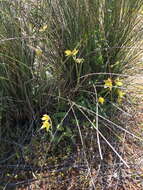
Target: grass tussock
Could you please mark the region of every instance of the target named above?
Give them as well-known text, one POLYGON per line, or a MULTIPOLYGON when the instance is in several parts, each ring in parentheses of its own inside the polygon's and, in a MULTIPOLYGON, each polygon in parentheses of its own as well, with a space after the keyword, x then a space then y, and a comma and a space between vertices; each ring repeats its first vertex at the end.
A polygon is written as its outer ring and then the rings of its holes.
MULTIPOLYGON (((111 1, 97 0, 56 0, 38 1, 23 0, 19 1, 0 1, 0 77, 0 106, 0 118, 1 122, 0 131, 0 139, 2 146, 0 157, 3 163, 30 163, 35 166, 42 167, 47 164, 47 159, 52 155, 56 156, 62 154, 71 154, 80 147, 82 150, 84 160, 89 170, 89 157, 92 161, 93 157, 86 149, 95 149, 99 151, 96 153, 102 161, 105 157, 103 153, 104 151, 104 141, 119 159, 128 167, 128 166, 113 144, 114 140, 122 141, 117 130, 124 131, 129 134, 131 133, 116 123, 113 117, 116 110, 120 110, 125 98, 123 74, 130 65, 138 62, 143 50, 140 49, 142 32, 140 29, 140 25, 142 17, 142 0, 115 0, 111 1), (41 119, 44 114, 43 120, 41 125, 41 119), (46 132, 39 128, 48 130, 46 132), (33 156, 36 157, 32 163, 33 156), (96 138, 96 143, 92 140, 96 138), (63 152, 60 150, 63 146, 63 152), (34 154, 39 151, 38 155, 34 154)), ((94 182, 90 182, 94 187, 94 182)))

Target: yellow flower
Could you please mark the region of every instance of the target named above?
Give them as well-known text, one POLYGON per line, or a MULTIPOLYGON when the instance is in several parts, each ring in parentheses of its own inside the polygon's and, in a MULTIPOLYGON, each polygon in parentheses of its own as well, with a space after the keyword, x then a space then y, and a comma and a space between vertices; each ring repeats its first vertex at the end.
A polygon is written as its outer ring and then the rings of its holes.
POLYGON ((74 56, 79 52, 77 51, 79 50, 75 49, 72 51, 72 55, 74 56))
POLYGON ((122 86, 123 84, 123 83, 118 77, 115 81, 116 86, 122 86))
POLYGON ((121 103, 124 95, 125 95, 125 93, 119 89, 117 91, 118 96, 117 101, 119 103, 121 103))
POLYGON ((112 86, 112 81, 109 77, 107 80, 104 80, 105 85, 104 83, 104 88, 109 88, 111 91, 113 84, 112 86))
POLYGON ((46 114, 44 114, 42 118, 41 118, 43 122, 41 128, 39 129, 46 129, 47 131, 47 133, 52 126, 52 122, 50 116, 46 114))
POLYGON ((47 121, 51 120, 49 115, 46 114, 45 113, 41 119, 44 121, 46 121, 47 119, 47 121))
POLYGON ((49 26, 45 25, 39 29, 39 32, 44 32, 47 28, 49 26))
POLYGON ((66 50, 65 53, 66 56, 71 56, 72 55, 72 51, 70 50, 66 50))
POLYGON ((99 103, 103 104, 105 101, 105 99, 103 97, 99 97, 98 100, 99 103))
POLYGON ((42 50, 40 48, 36 48, 38 49, 35 49, 35 52, 37 56, 41 56, 42 54, 42 50))
POLYGON ((124 92, 118 89, 117 94, 118 92, 118 97, 120 98, 124 98, 122 97, 126 94, 124 92))
POLYGON ((84 59, 82 58, 74 58, 74 61, 79 64, 84 62, 84 59))
POLYGON ((117 100, 118 103, 120 104, 122 102, 122 98, 118 97, 117 100))
POLYGON ((49 121, 45 120, 47 121, 44 121, 40 129, 46 129, 47 133, 49 130, 52 126, 52 125, 49 121))
POLYGON ((74 49, 73 51, 69 50, 66 50, 65 53, 66 56, 75 56, 78 52, 78 50, 74 49))

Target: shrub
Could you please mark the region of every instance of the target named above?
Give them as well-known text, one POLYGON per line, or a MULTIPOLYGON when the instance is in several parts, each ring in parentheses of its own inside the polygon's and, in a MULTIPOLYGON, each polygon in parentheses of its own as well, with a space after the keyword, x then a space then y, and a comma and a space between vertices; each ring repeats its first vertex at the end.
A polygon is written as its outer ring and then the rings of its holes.
MULTIPOLYGON (((110 115, 112 115, 111 110, 112 103, 121 102, 124 92, 122 92, 123 84, 120 76, 124 70, 140 56, 134 47, 140 43, 142 31, 137 32, 141 17, 138 13, 142 5, 142 0, 80 0, 64 0, 31 1, 27 0, 11 2, 0 1, 1 20, 0 33, 1 38, 0 45, 0 81, 1 87, 0 91, 1 99, 1 120, 2 136, 9 137, 9 135, 19 137, 19 143, 28 132, 33 130, 34 126, 33 122, 39 127, 40 117, 44 114, 48 114, 56 127, 51 130, 50 143, 54 141, 57 133, 61 135, 56 142, 57 144, 62 138, 66 139, 72 138, 75 131, 80 132, 80 126, 92 125, 93 128, 98 129, 98 117, 102 120, 108 121, 110 115), (78 126, 73 131, 70 126, 78 126), (9 133, 4 131, 8 129, 9 133)), ((99 131, 103 138, 102 133, 99 131)))

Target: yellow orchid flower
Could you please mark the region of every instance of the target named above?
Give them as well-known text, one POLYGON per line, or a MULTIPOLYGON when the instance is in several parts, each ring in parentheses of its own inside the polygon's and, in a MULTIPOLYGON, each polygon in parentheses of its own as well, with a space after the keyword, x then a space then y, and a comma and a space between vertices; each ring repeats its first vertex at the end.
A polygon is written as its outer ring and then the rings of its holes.
POLYGON ((71 56, 72 55, 72 51, 70 50, 66 50, 65 53, 66 56, 71 56))
POLYGON ((41 119, 44 121, 46 121, 47 119, 47 121, 51 120, 50 116, 46 114, 45 113, 41 119))
POLYGON ((66 50, 65 53, 66 56, 75 56, 78 52, 78 50, 76 49, 72 50, 74 51, 68 50, 66 50))
POLYGON ((82 58, 74 58, 74 61, 79 64, 84 62, 84 59, 82 58))
POLYGON ((105 88, 109 88, 111 90, 113 85, 112 82, 111 78, 106 79, 108 80, 104 80, 104 84, 105 82, 104 87, 105 88))
POLYGON ((125 94, 124 92, 119 89, 117 91, 118 96, 117 101, 119 103, 121 103, 123 98, 125 94))
POLYGON ((122 102, 122 98, 118 97, 117 100, 118 103, 120 104, 122 102))
POLYGON ((124 92, 118 89, 117 94, 118 92, 118 97, 120 98, 124 98, 122 97, 126 94, 124 92))
POLYGON ((123 84, 123 83, 118 77, 115 81, 116 86, 122 86, 123 84))
POLYGON ((48 27, 49 26, 45 25, 39 29, 39 32, 44 32, 48 27))
POLYGON ((42 118, 41 118, 43 122, 41 128, 39 129, 46 129, 47 133, 49 130, 52 126, 52 122, 50 116, 46 114, 44 114, 42 118))
POLYGON ((35 52, 37 56, 41 56, 42 54, 42 50, 40 48, 36 48, 35 51, 35 52))
POLYGON ((75 56, 78 52, 80 50, 75 49, 72 51, 72 55, 75 56))
POLYGON ((46 129, 47 133, 49 130, 52 126, 52 125, 49 121, 45 120, 47 121, 44 121, 40 129, 46 129))
POLYGON ((98 100, 99 103, 103 104, 105 101, 105 99, 103 97, 99 97, 98 100))

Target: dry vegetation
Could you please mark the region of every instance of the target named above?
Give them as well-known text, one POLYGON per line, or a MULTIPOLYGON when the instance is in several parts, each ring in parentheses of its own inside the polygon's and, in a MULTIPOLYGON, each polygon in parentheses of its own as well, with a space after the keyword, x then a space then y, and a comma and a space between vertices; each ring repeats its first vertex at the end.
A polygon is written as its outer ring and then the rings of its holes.
POLYGON ((102 190, 143 189, 143 161, 142 157, 143 135, 143 100, 142 57, 143 53, 142 39, 143 31, 141 25, 143 15, 142 6, 142 0, 72 0, 34 0, 19 0, 12 1, 0 0, 0 86, 0 141, 1 145, 0 154, 0 189, 32 189, 55 190, 59 189, 66 190, 102 190))

